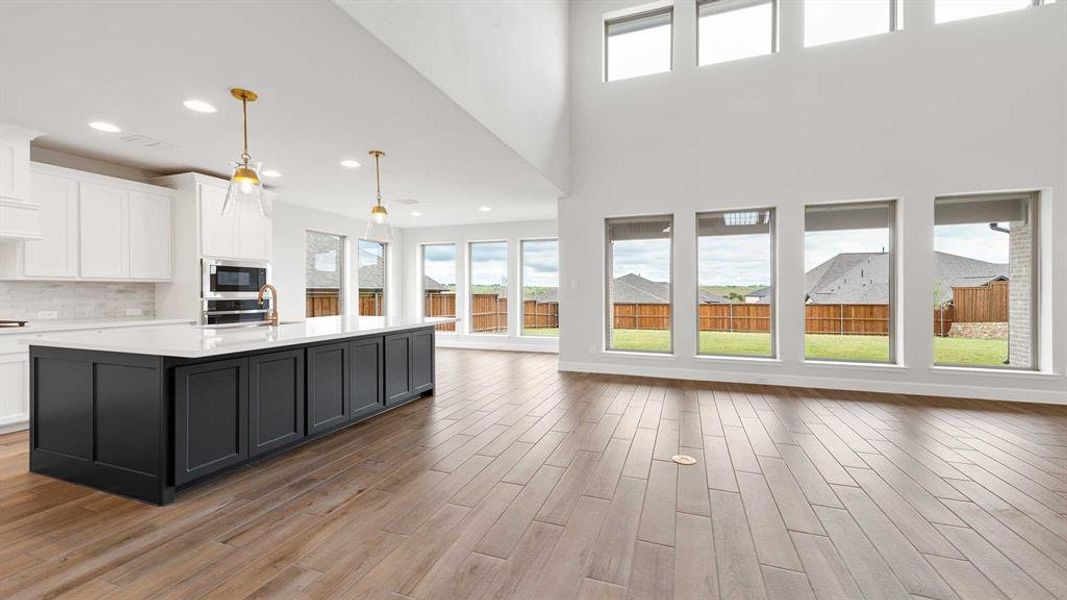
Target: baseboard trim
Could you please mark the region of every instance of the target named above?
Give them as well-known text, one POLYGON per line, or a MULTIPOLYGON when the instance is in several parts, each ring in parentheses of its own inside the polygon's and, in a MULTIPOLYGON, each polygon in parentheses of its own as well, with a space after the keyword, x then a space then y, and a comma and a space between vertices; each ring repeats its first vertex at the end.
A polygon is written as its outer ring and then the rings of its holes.
POLYGON ((4 422, 0 421, 0 434, 12 433, 28 429, 28 420, 21 420, 15 421, 13 420, 9 422, 4 422))
POLYGON ((1046 404, 1067 405, 1067 392, 1043 390, 1025 390, 1014 388, 981 387, 913 382, 894 382, 890 381, 790 375, 718 371, 713 372, 686 368, 636 365, 632 364, 622 365, 565 361, 558 362, 558 371, 640 376, 663 379, 673 379, 797 387, 896 393, 1017 402, 1028 402, 1046 404))
POLYGON ((436 339, 436 346, 442 348, 474 349, 547 353, 558 354, 558 343, 540 343, 518 342, 503 340, 499 341, 483 340, 474 340, 467 338, 451 338, 446 336, 438 335, 436 339))

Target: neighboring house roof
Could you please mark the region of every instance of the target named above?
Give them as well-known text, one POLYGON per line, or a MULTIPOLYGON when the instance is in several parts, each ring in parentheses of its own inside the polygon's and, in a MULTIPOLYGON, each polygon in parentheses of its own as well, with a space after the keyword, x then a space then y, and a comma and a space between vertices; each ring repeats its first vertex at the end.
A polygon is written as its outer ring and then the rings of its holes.
POLYGON ((450 291, 447 286, 438 282, 429 276, 423 275, 423 291, 450 291))
MULTIPOLYGON (((806 291, 809 302, 815 304, 887 304, 889 296, 889 258, 887 253, 842 253, 815 267, 806 273, 806 291)), ((937 251, 935 263, 935 278, 938 288, 939 301, 943 303, 952 300, 952 288, 984 285, 996 279, 1008 279, 1008 265, 992 263, 937 251)))
POLYGON ((765 299, 769 296, 770 292, 770 287, 763 287, 751 291, 745 294, 745 298, 752 298, 765 299))
MULTIPOLYGON (((613 292, 613 301, 618 304, 668 304, 670 300, 670 284, 666 282, 657 282, 632 273, 614 279, 613 292)), ((539 303, 558 303, 558 288, 552 288, 532 298, 539 303)), ((724 302, 721 296, 707 291, 700 291, 700 301, 707 304, 724 302)))

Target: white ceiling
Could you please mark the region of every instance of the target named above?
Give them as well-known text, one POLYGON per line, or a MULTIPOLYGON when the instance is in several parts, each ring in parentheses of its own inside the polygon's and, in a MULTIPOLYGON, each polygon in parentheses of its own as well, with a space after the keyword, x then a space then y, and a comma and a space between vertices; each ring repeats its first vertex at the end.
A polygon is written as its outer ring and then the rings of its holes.
POLYGON ((554 218, 558 188, 331 2, 317 0, 258 2, 141 2, 0 2, 0 120, 45 132, 36 145, 164 173, 193 170, 224 175, 240 150, 240 104, 229 96, 229 87, 246 87, 260 93, 260 100, 250 106, 250 150, 253 157, 284 176, 271 181, 282 201, 363 218, 374 198, 374 171, 367 150, 384 149, 383 188, 396 225, 404 227, 554 218), (190 97, 208 101, 220 110, 207 116, 185 109, 181 103, 190 97), (151 148, 118 139, 129 134, 147 135, 172 147, 151 148), (121 134, 102 134, 86 126, 92 120, 111 121, 124 129, 121 134), (364 166, 350 170, 338 165, 345 157, 358 159, 364 166), (417 199, 417 206, 399 204, 400 199, 417 199), (483 204, 493 207, 491 213, 477 210, 483 204))

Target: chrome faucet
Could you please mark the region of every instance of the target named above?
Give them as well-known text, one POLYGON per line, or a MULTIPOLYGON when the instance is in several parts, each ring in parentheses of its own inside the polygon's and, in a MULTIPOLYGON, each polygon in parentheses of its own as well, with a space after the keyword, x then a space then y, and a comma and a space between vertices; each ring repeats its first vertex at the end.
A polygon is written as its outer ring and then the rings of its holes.
POLYGON ((271 326, 276 326, 279 324, 278 305, 278 294, 276 289, 273 285, 268 283, 262 286, 258 293, 258 303, 261 307, 264 302, 264 294, 269 288, 271 295, 271 309, 268 315, 268 321, 271 326))

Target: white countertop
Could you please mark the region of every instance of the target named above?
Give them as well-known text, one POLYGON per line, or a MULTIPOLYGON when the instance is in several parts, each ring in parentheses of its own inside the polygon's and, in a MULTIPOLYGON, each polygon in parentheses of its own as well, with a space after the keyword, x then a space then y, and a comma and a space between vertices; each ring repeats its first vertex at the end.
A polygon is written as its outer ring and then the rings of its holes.
POLYGON ((0 327, 0 336, 33 334, 54 331, 72 331, 96 329, 135 327, 148 327, 174 325, 186 325, 195 323, 195 319, 165 319, 143 318, 126 318, 122 319, 88 320, 63 320, 55 319, 31 320, 23 327, 0 327))
POLYGON ((382 334, 438 324, 457 322, 456 318, 439 317, 407 319, 399 317, 316 317, 299 322, 283 323, 278 326, 186 326, 142 327, 135 329, 115 329, 48 334, 20 340, 28 345, 188 358, 199 358, 267 349, 367 335, 382 334))

